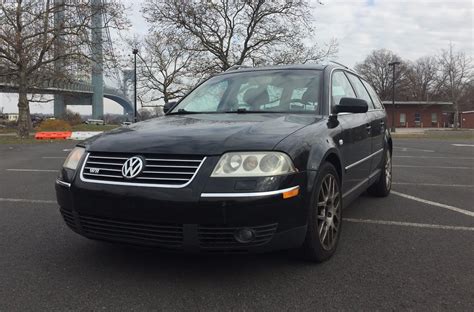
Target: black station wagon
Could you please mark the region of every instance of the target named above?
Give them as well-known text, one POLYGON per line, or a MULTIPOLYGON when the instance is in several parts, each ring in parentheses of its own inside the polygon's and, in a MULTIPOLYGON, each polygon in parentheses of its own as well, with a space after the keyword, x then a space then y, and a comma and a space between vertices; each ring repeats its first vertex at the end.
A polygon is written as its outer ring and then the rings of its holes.
POLYGON ((373 88, 357 74, 343 66, 332 64, 321 65, 299 65, 257 68, 235 68, 214 76, 198 86, 180 101, 165 106, 166 115, 104 133, 77 145, 67 158, 56 182, 57 198, 64 221, 73 231, 92 239, 143 245, 192 252, 260 252, 281 249, 299 249, 311 260, 322 261, 334 254, 341 233, 342 209, 365 190, 376 196, 387 196, 391 188, 391 167, 392 140, 386 125, 386 112, 373 88))

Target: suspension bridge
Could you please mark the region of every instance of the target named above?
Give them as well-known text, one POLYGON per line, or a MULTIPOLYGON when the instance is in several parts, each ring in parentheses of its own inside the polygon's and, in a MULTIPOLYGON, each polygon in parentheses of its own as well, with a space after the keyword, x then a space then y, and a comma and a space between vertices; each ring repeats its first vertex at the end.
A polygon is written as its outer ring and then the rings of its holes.
MULTIPOLYGON (((116 88, 104 85, 104 73, 103 50, 104 43, 110 45, 110 51, 113 51, 112 41, 108 28, 104 28, 103 22, 104 18, 103 14, 103 10, 97 10, 98 13, 93 15, 91 21, 92 56, 93 64, 91 70, 91 77, 90 81, 57 79, 45 74, 43 78, 37 79, 37 83, 29 88, 28 92, 34 94, 49 94, 54 95, 54 117, 61 117, 65 112, 68 105, 92 105, 92 115, 94 119, 99 119, 103 118, 104 112, 104 98, 110 99, 123 107, 124 115, 133 116, 134 107, 127 94, 126 88, 116 88)), ((5 75, 0 75, 0 92, 5 93, 17 93, 18 87, 14 82, 16 77, 5 75)), ((54 16, 54 22, 59 28, 64 18, 64 11, 58 10, 54 16)), ((97 8, 101 6, 106 0, 91 0, 91 6, 97 8)), ((64 7, 66 0, 54 0, 55 5, 64 7)), ((54 64, 55 70, 60 71, 62 64, 58 62, 54 64)), ((129 75, 124 71, 123 75, 126 79, 130 79, 129 75)), ((56 49, 60 48, 61 40, 58 40, 56 49)), ((127 80, 123 79, 124 85, 127 80)), ((116 72, 118 78, 120 74, 116 72)))

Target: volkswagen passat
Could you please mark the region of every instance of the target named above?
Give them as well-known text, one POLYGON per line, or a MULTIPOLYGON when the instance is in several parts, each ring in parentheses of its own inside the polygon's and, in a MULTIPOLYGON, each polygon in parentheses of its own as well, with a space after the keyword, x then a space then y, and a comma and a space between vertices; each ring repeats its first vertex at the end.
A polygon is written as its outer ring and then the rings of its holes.
POLYGON ((260 68, 238 68, 216 75, 201 84, 179 102, 166 105, 167 115, 108 132, 77 145, 67 158, 56 182, 57 198, 64 221, 73 231, 92 239, 145 245, 194 252, 261 252, 278 249, 300 248, 309 259, 322 262, 334 253, 341 233, 342 208, 366 190, 377 196, 386 196, 390 192, 392 141, 386 126, 386 112, 372 87, 355 73, 342 66, 330 64, 260 68))

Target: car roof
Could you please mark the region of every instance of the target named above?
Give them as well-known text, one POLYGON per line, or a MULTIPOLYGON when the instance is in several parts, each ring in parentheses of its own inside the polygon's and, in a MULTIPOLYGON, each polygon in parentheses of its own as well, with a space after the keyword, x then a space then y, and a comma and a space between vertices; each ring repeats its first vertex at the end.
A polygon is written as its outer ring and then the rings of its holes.
POLYGON ((269 66, 255 67, 243 66, 235 69, 231 68, 224 72, 218 74, 216 75, 221 75, 240 72, 266 71, 267 70, 326 70, 330 70, 338 68, 342 69, 351 70, 343 65, 335 63, 317 63, 313 64, 302 64, 280 65, 269 66))

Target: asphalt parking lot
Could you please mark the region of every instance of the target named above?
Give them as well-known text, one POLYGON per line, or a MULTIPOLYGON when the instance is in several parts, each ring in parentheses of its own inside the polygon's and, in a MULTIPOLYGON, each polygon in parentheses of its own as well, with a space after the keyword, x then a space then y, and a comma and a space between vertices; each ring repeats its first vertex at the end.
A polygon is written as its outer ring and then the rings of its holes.
POLYGON ((90 241, 75 234, 64 225, 55 202, 54 183, 57 171, 74 142, 20 145, 0 145, 0 311, 23 310, 128 310, 257 311, 370 310, 474 310, 474 141, 452 140, 399 139, 394 142, 394 192, 387 198, 374 198, 364 195, 342 213, 345 220, 337 253, 329 261, 319 265, 305 262, 285 251, 261 255, 215 256, 172 254, 145 249, 90 241))

